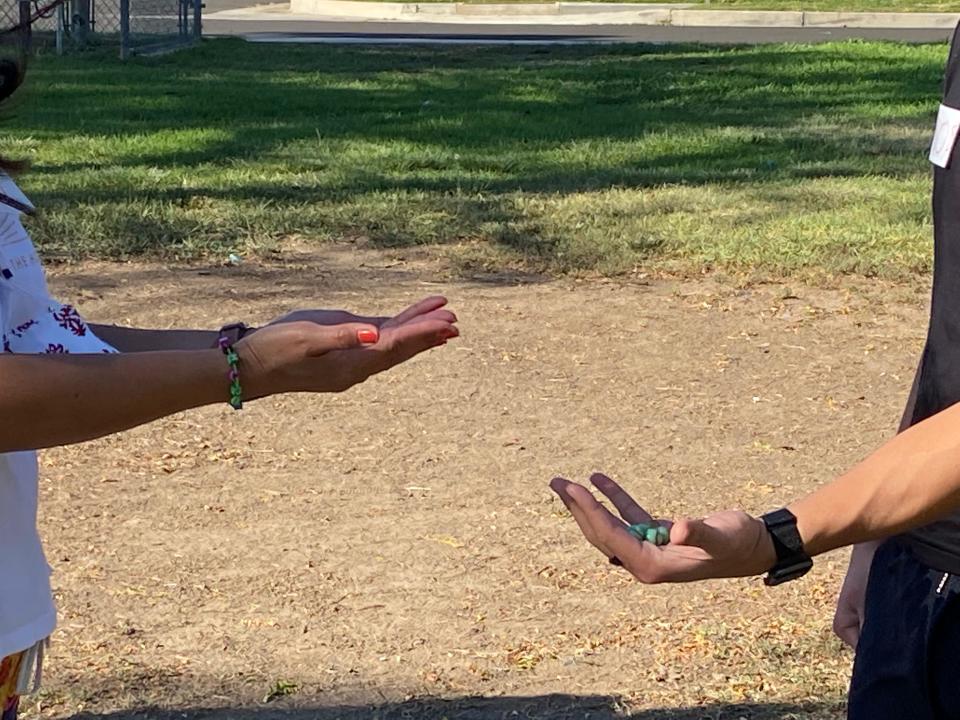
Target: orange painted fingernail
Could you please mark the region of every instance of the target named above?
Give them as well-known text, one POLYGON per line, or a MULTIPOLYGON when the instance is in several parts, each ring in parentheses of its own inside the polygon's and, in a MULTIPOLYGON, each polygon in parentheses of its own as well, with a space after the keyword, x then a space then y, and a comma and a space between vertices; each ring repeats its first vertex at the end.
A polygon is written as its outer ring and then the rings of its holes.
POLYGON ((363 329, 358 331, 357 336, 359 341, 363 344, 375 344, 379 338, 378 332, 370 329, 363 329))

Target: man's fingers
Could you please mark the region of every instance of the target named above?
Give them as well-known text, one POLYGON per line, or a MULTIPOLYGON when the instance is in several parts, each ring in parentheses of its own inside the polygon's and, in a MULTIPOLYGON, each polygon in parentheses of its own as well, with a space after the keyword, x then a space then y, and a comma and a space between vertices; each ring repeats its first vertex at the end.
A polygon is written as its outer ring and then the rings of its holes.
POLYGON ((581 525, 586 525, 594 538, 594 544, 610 557, 616 557, 636 576, 644 582, 650 582, 640 570, 646 570, 652 561, 658 549, 656 545, 640 541, 628 532, 626 524, 612 513, 601 503, 594 496, 587 488, 572 482, 567 489, 568 495, 582 518, 581 525))
POLYGON ((596 533, 583 508, 573 494, 579 489, 592 499, 592 495, 585 488, 560 477, 556 477, 551 481, 550 486, 561 499, 570 511, 586 539, 609 558, 614 555, 604 547, 597 537, 596 533))
POLYGON ((572 483, 568 490, 570 497, 578 507, 599 542, 608 550, 608 554, 617 556, 626 563, 626 555, 631 554, 642 544, 628 532, 625 523, 615 516, 601 503, 594 496, 586 487, 572 483))
POLYGON ((573 502, 566 490, 567 485, 569 485, 569 481, 561 477, 554 477, 549 484, 550 488, 558 495, 568 510, 572 511, 571 506, 573 502))
POLYGON ((590 479, 592 484, 612 502, 625 521, 632 524, 643 523, 650 523, 653 519, 618 483, 602 473, 594 473, 590 479))
POLYGON ((853 649, 856 649, 860 633, 859 623, 855 618, 853 624, 839 624, 835 622, 834 627, 834 631, 841 641, 853 649))
POLYGON ((647 584, 673 581, 690 570, 691 559, 681 556, 670 558, 667 547, 659 547, 652 543, 640 541, 628 532, 626 525, 595 498, 591 492, 585 487, 557 478, 551 483, 551 487, 559 494, 571 511, 588 540, 610 558, 616 558, 639 581, 647 584))

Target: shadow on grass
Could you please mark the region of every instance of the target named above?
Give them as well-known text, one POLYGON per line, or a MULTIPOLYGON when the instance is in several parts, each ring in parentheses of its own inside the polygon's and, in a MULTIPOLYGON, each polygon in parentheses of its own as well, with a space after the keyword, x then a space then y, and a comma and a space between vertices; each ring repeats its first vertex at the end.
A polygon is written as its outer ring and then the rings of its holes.
MULTIPOLYGON (((130 134, 219 128, 228 139, 196 148, 171 147, 156 155, 141 147, 127 157, 104 157, 104 164, 192 164, 264 157, 292 141, 340 138, 450 146, 467 152, 522 148, 525 143, 552 143, 591 139, 633 139, 655 133, 731 128, 788 128, 814 112, 847 123, 845 135, 864 135, 876 120, 912 122, 935 114, 942 61, 940 49, 848 42, 818 49, 798 46, 760 46, 733 50, 690 46, 660 47, 516 49, 336 47, 282 47, 217 40, 196 51, 124 66, 103 58, 45 59, 33 66, 31 95, 9 127, 43 140, 60 136, 130 134)), ((789 146, 759 143, 749 138, 713 158, 749 167, 752 160, 789 146)), ((835 158, 836 144, 823 137, 825 147, 795 147, 807 160, 835 158)), ((540 173, 518 173, 517 184, 539 181, 544 188, 560 186, 545 167, 540 173)), ((668 153, 654 163, 672 167, 668 153)), ((696 155, 687 170, 699 167, 696 155)))
POLYGON ((359 141, 400 148, 397 156, 383 159, 403 176, 397 180, 375 172, 334 187, 276 188, 275 193, 374 191, 395 188, 434 191, 461 189, 564 191, 673 182, 697 183, 744 179, 756 174, 780 176, 852 175, 876 172, 870 157, 884 156, 884 174, 915 172, 919 166, 911 141, 877 137, 877 127, 933 122, 941 73, 941 52, 912 46, 897 55, 894 45, 844 43, 817 50, 795 46, 752 47, 736 50, 698 47, 652 48, 457 49, 284 47, 217 41, 197 51, 124 66, 102 59, 47 59, 36 65, 29 98, 8 127, 42 142, 73 136, 121 136, 198 131, 209 136, 165 143, 161 153, 148 141, 98 159, 41 164, 36 170, 47 173, 115 167, 163 167, 282 160, 308 171, 312 159, 326 166, 325 145, 359 141), (544 150, 563 151, 570 142, 600 142, 597 152, 569 168, 562 158, 538 156, 544 150), (815 137, 803 131, 804 121, 815 115, 839 126, 815 137), (631 154, 629 143, 663 136, 665 141, 631 154), (719 130, 728 132, 706 145, 701 134, 719 130), (627 143, 622 152, 611 152, 603 143, 627 143), (483 179, 470 177, 476 170, 488 170, 483 179), (452 171, 435 178, 422 171, 452 171))
POLYGON ((145 708, 106 714, 83 713, 73 716, 73 720, 442 720, 585 720, 738 720, 839 720, 842 716, 842 706, 837 703, 730 705, 708 705, 700 707, 654 709, 630 713, 624 710, 617 698, 603 696, 547 695, 530 697, 465 697, 448 700, 430 699, 416 699, 399 703, 288 709, 268 705, 257 708, 187 708, 169 709, 145 708))

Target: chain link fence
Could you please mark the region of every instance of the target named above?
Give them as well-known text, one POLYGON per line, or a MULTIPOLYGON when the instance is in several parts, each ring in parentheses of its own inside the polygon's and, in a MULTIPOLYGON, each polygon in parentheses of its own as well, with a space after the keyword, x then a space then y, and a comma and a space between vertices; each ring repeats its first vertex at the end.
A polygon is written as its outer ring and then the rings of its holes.
POLYGON ((189 44, 200 38, 202 0, 107 0, 104 4, 117 6, 122 42, 122 55, 163 51, 173 47, 189 44))
POLYGON ((68 0, 50 9, 50 0, 0 0, 0 22, 4 28, 22 26, 28 17, 33 21, 20 31, 17 39, 22 47, 55 47, 58 53, 66 53, 94 45, 98 46, 115 45, 123 59, 132 55, 163 52, 192 43, 200 38, 202 0, 68 0))

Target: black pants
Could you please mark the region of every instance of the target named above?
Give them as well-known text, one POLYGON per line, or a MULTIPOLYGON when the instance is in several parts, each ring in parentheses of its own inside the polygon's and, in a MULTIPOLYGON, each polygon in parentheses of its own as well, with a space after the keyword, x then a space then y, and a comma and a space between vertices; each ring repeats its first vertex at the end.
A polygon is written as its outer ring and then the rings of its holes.
POLYGON ((903 542, 892 538, 878 548, 870 573, 866 595, 865 620, 858 647, 850 691, 848 720, 960 720, 960 578, 930 569, 919 562, 903 542))

